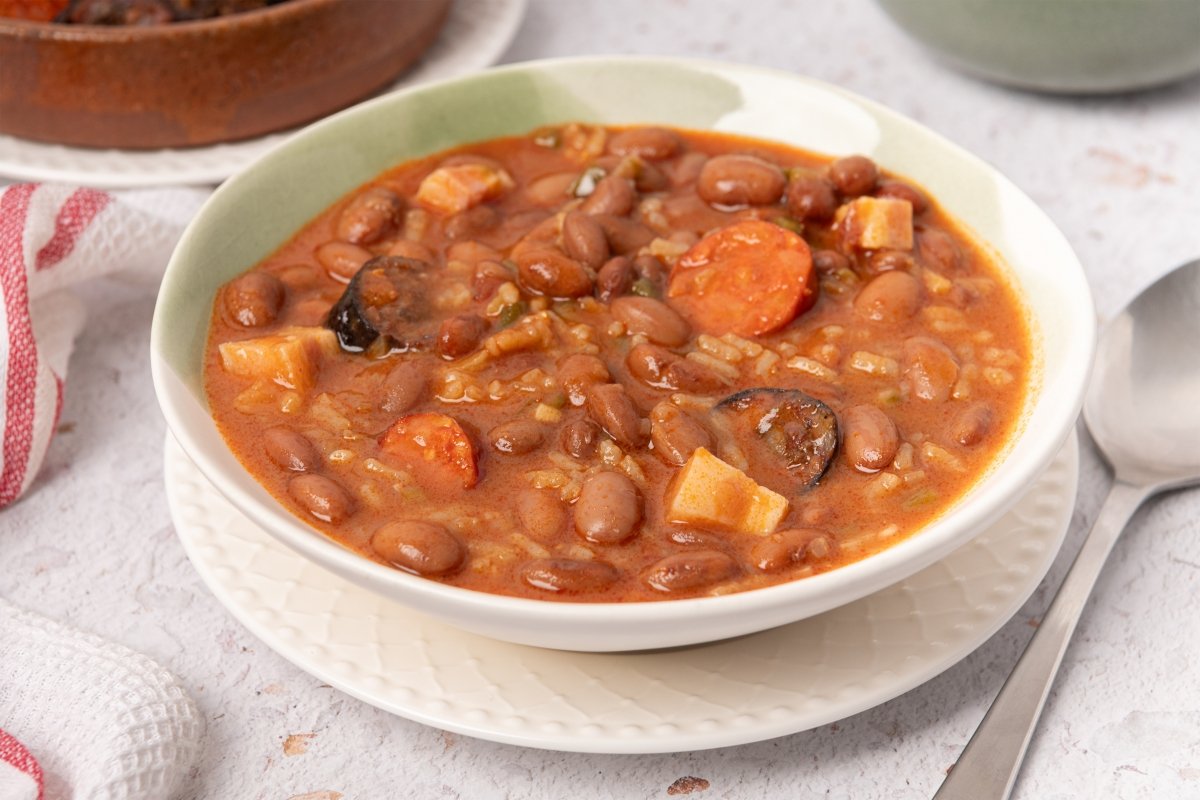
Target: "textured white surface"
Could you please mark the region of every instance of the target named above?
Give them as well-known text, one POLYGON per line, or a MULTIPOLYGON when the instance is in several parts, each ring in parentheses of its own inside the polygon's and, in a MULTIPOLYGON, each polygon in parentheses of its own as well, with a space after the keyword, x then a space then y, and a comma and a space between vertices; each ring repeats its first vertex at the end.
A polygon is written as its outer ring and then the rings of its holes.
POLYGON ((1034 591, 1056 555, 1068 525, 1077 483, 1078 450, 1074 437, 1014 509, 942 561, 882 591, 820 615, 760 633, 695 647, 622 654, 569 653, 506 643, 458 631, 322 569, 279 542, 236 511, 168 435, 164 465, 168 503, 186 552, 215 595, 262 641, 306 671, 359 698, 408 718, 495 741, 577 752, 618 753, 676 752, 754 742, 826 724, 894 697, 958 661, 996 631, 1034 591))
MULTIPOLYGON (((314 680, 262 646, 219 605, 190 566, 170 525, 162 483, 163 428, 150 385, 146 343, 155 291, 142 285, 107 279, 89 289, 90 321, 73 358, 61 433, 31 494, 0 515, 0 593, 21 604, 144 652, 181 677, 207 718, 208 736, 185 798, 430 798, 663 798, 682 775, 704 778, 710 787, 696 798, 929 798, 957 755, 1018 655, 1100 504, 1108 479, 1084 436, 1079 501, 1068 539, 1048 578, 1010 623, 972 655, 938 677, 893 701, 835 724, 771 741, 692 754, 604 756, 545 752, 447 734, 372 708, 314 680)), ((1200 79, 1137 96, 1079 99, 1025 94, 977 83, 932 61, 866 0, 821 3, 611 0, 602 4, 533 0, 524 26, 504 60, 601 52, 661 53, 730 59, 789 69, 833 81, 920 120, 999 167, 1046 209, 1063 229, 1087 267, 1102 317, 1110 314, 1151 279, 1200 252, 1200 144, 1200 79)), ((1200 687, 1194 665, 1200 652, 1200 492, 1163 497, 1138 514, 1118 545, 1066 658, 1014 794, 1023 800, 1082 798, 1190 798, 1200 796, 1200 687)))
MULTIPOLYGON (((99 150, 56 145, 0 135, 0 176, 26 181, 60 182, 107 188, 216 184, 250 163, 289 135, 286 131, 247 140, 186 149, 169 149, 142 151, 109 149, 99 150)), ((520 23, 527 0, 456 0, 441 35, 424 56, 393 85, 396 89, 449 77, 492 64, 505 51, 520 23)))
MULTIPOLYGON (((203 730, 203 718, 176 678, 154 662, 128 648, 18 608, 0 599, 0 684, 5 690, 0 698, 0 716, 9 732, 18 731, 21 743, 37 759, 43 771, 46 792, 55 797, 66 795, 94 800, 158 800, 176 793, 185 783, 196 758, 203 730)), ((0 798, 9 798, 0 784, 0 798)))

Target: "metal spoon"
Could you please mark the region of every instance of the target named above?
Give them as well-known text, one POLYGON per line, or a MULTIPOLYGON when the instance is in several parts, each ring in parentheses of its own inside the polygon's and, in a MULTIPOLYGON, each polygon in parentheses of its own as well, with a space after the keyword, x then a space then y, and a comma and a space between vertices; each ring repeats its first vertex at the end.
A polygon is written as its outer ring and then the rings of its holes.
POLYGON ((1084 416, 1090 432, 1114 472, 1114 483, 1093 527, 1031 641, 934 800, 1004 800, 1009 797, 1032 734, 1076 624, 1113 545, 1134 512, 1146 499, 1160 492, 1200 484, 1200 259, 1177 267, 1145 290, 1101 333, 1094 372, 1084 404, 1084 416))

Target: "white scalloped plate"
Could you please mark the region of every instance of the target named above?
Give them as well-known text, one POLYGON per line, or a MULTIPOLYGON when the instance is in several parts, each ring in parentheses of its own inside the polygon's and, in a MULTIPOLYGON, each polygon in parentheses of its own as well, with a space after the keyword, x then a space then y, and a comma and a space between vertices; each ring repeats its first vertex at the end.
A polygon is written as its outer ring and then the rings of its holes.
POLYGON ((291 551, 243 517, 209 483, 169 435, 165 455, 166 495, 181 541, 198 572, 220 601, 256 636, 299 668, 370 704, 425 724, 493 741, 558 750, 609 753, 677 752, 742 744, 798 732, 840 719, 887 701, 942 672, 979 646, 1019 609, 1045 575, 1067 531, 1078 482, 1078 445, 1074 435, 1010 513, 944 560, 891 587, 856 602, 797 623, 737 639, 665 651, 607 654, 554 651, 502 642, 459 631, 339 578, 291 551))
MULTIPOLYGON (((110 188, 217 184, 244 167, 295 131, 286 131, 247 140, 185 149, 140 150, 92 149, 50 144, 0 135, 0 178, 67 183, 110 188)), ((433 46, 388 91, 462 74, 491 65, 502 55, 514 37, 525 12, 527 0, 454 0, 448 19, 433 46)))

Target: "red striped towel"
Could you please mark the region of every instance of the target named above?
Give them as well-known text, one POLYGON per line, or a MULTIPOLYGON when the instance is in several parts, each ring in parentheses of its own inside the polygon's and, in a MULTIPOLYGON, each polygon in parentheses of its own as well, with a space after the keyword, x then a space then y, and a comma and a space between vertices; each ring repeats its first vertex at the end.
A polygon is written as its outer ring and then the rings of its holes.
POLYGON ((0 800, 44 800, 44 783, 42 771, 37 761, 21 743, 13 737, 0 728, 0 800))
POLYGON ((112 193, 95 189, 33 184, 9 186, 0 193, 0 392, 0 431, 4 434, 0 451, 0 509, 16 500, 30 487, 47 449, 61 411, 67 363, 74 339, 84 323, 84 307, 68 290, 73 284, 111 272, 132 270, 149 275, 160 275, 181 232, 206 195, 200 190, 178 189, 112 193))

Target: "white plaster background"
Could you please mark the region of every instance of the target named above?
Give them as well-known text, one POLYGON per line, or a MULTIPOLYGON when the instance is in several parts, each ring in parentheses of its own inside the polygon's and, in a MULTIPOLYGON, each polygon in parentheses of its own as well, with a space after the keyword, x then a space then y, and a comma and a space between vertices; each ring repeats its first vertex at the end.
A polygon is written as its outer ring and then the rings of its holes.
MULTIPOLYGON (((209 721, 203 756, 183 798, 246 798, 662 798, 681 775, 709 781, 697 798, 929 798, 1011 668, 1100 505, 1109 480, 1085 435, 1079 505, 1066 546, 1043 586, 1007 626, 963 662, 899 699, 836 724, 767 742, 706 752, 645 756, 594 756, 523 749, 441 732, 376 710, 317 682, 258 643, 209 595, 190 566, 173 532, 162 489, 163 422, 154 401, 146 356, 155 287, 115 279, 96 283, 88 293, 91 317, 72 361, 62 427, 30 496, 0 515, 0 594, 30 608, 144 652, 179 674, 209 721)), ((993 163, 1033 197, 1062 228, 1085 264, 1103 318, 1114 313, 1135 290, 1178 263, 1200 255, 1200 79, 1136 95, 1089 99, 1031 95, 976 82, 933 61, 867 0, 732 3, 715 0, 532 0, 526 22, 504 60, 597 53, 679 54, 769 65, 831 81, 913 117, 993 163)), ((1017 798, 1200 798, 1200 680, 1200 492, 1165 497, 1140 512, 1116 549, 1067 657, 1015 792, 1017 798)))

